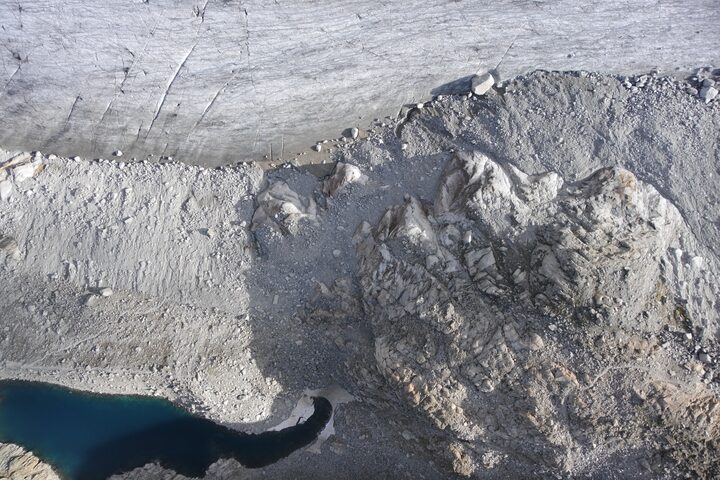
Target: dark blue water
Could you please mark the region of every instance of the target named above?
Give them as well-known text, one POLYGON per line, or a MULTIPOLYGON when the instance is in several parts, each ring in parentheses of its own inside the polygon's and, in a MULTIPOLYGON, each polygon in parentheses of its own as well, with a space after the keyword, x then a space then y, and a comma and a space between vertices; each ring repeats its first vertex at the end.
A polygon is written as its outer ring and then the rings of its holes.
POLYGON ((234 458, 247 467, 254 468, 271 464, 314 441, 330 419, 332 407, 329 401, 321 397, 314 398, 315 412, 305 422, 289 428, 254 435, 238 432, 191 414, 166 400, 151 397, 89 394, 49 384, 18 381, 0 381, 0 442, 19 444, 53 466, 63 478, 82 480, 104 479, 113 474, 125 472, 152 462, 157 462, 186 476, 203 476, 209 466, 220 458, 234 458))

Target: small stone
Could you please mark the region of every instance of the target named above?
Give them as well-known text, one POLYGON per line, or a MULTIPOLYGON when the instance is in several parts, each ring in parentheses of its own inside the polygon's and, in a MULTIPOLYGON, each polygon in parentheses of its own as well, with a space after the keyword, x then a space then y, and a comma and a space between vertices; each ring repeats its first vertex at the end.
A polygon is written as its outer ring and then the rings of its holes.
POLYGON ((686 364, 686 368, 690 371, 700 375, 702 375, 706 372, 703 366, 700 362, 693 360, 692 360, 686 364))
POLYGON ((350 130, 350 134, 351 138, 355 139, 358 138, 359 134, 359 129, 355 127, 352 127, 350 130))
POLYGON ((332 175, 326 178, 323 184, 323 193, 327 195, 334 195, 339 191, 343 189, 348 185, 353 183, 364 184, 368 181, 368 177, 362 173, 360 169, 356 166, 342 162, 338 162, 336 165, 332 175))
POLYGON ((12 252, 18 249, 18 245, 16 240, 12 237, 8 236, 2 236, 0 233, 0 251, 12 252))
POLYGON ((408 145, 407 143, 402 143, 401 146, 401 150, 403 150, 403 151, 407 149, 408 145))
POLYGON ((273 298, 272 304, 275 305, 277 305, 279 300, 279 295, 275 294, 273 298))
POLYGON ((538 334, 534 333, 530 335, 529 342, 529 348, 534 351, 542 349, 544 346, 544 341, 538 334))
POLYGON ((102 297, 108 297, 112 296, 114 292, 113 291, 111 288, 107 287, 100 289, 100 291, 99 292, 102 297))
POLYGON ((699 94, 700 98, 704 100, 706 104, 711 101, 718 95, 718 91, 715 87, 711 86, 709 87, 704 87, 700 90, 699 94))
POLYGON ((478 95, 483 95, 489 91, 492 88, 496 81, 495 77, 489 71, 481 75, 476 75, 472 77, 471 84, 471 90, 473 94, 478 95))
POLYGON ((716 82, 714 79, 707 78, 703 80, 702 85, 704 87, 711 87, 715 86, 716 82))
POLYGON ((463 242, 466 244, 470 244, 472 241, 472 232, 470 231, 466 231, 463 236, 463 242))
POLYGON ((123 152, 121 150, 117 150, 112 154, 117 157, 121 157, 123 156, 123 152))
POLYGON ((12 193, 12 184, 9 180, 5 180, 0 182, 0 200, 4 201, 9 199, 12 193))
POLYGON ((336 249, 332 251, 332 253, 335 258, 339 258, 341 254, 341 251, 337 249, 336 249))
POLYGON ((514 283, 517 285, 522 283, 526 280, 527 276, 527 273, 519 268, 512 273, 514 283))
POLYGON ((688 87, 686 91, 691 95, 694 96, 699 94, 697 93, 699 93, 697 89, 693 87, 688 87))
POLYGON ((96 295, 89 295, 85 298, 85 302, 84 302, 86 306, 92 306, 96 305, 99 299, 100 298, 96 295))
POLYGON ((698 355, 698 359, 702 362, 707 364, 712 363, 712 357, 708 354, 703 352, 698 355))
POLYGON ((424 107, 424 103, 417 103, 416 106, 417 109, 423 109, 424 107))
POLYGON ((29 163, 22 165, 18 166, 13 169, 13 175, 16 183, 20 183, 25 181, 33 177, 35 173, 37 168, 37 164, 33 163, 29 163))
POLYGON ((312 148, 314 151, 319 152, 322 150, 322 144, 320 143, 316 143, 312 148))
POLYGON ((430 254, 432 255, 427 256, 426 259, 426 268, 429 270, 439 263, 439 258, 435 255, 430 254))
POLYGON ((550 324, 548 327, 549 330, 554 332, 555 331, 557 330, 557 326, 554 324, 550 324))
POLYGON ((694 256, 691 260, 691 265, 694 269, 698 270, 702 267, 704 259, 702 257, 698 256, 694 256))

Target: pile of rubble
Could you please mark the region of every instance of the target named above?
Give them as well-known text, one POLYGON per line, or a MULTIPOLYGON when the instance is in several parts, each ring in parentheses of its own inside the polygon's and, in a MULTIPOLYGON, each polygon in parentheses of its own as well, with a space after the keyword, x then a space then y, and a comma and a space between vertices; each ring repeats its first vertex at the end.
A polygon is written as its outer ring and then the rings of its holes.
MULTIPOLYGON (((640 453, 665 451, 668 455, 648 464, 648 473, 672 472, 679 458, 681 466, 700 476, 717 475, 720 401, 699 379, 697 370, 684 368, 672 341, 659 346, 661 333, 677 323, 676 311, 683 308, 682 294, 664 272, 677 262, 672 253, 686 230, 678 210, 651 187, 621 168, 605 168, 576 183, 566 184, 557 174, 527 175, 511 165, 499 164, 481 153, 458 154, 449 165, 432 205, 411 197, 388 210, 376 228, 365 222, 354 236, 359 254, 363 304, 373 326, 375 359, 385 381, 408 406, 420 412, 446 436, 447 455, 457 473, 470 475, 478 469, 499 468, 503 475, 540 474, 555 471, 579 475, 585 467, 578 452, 606 461, 620 450, 632 447, 640 453), (696 419, 692 431, 680 428, 690 414, 696 419), (626 445, 618 445, 619 429, 632 437, 626 445)), ((718 309, 705 310, 715 330, 704 329, 705 335, 717 335, 718 309)))

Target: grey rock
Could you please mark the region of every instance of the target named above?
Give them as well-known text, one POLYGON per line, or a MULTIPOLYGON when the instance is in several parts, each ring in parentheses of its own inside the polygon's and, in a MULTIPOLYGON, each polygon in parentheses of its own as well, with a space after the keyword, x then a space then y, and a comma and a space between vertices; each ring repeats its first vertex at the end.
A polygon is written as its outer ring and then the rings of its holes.
POLYGON ((715 87, 711 86, 707 86, 709 87, 704 87, 700 90, 699 94, 700 98, 704 100, 707 104, 708 103, 714 99, 718 94, 718 90, 715 87))
POLYGON ((4 201, 9 199, 12 194, 13 186, 10 180, 4 180, 0 182, 0 200, 4 201))
POLYGON ((97 305, 101 297, 99 295, 91 294, 86 296, 84 300, 84 304, 89 307, 92 307, 97 305))
POLYGON ((471 90, 473 94, 478 95, 483 95, 489 91, 493 86, 495 84, 496 80, 493 74, 487 71, 486 73, 478 75, 473 76, 471 80, 471 90))
POLYGON ((368 178, 357 166, 348 164, 343 162, 338 162, 333 172, 323 183, 323 193, 327 195, 332 196, 350 184, 354 183, 365 184, 368 178))
POLYGON ((294 234, 298 232, 301 223, 306 221, 317 222, 317 206, 313 198, 301 196, 282 181, 278 181, 270 185, 257 196, 257 207, 252 218, 251 229, 256 230, 265 224, 279 229, 282 234, 287 233, 294 234))
POLYGON ((21 183, 33 177, 39 169, 40 163, 34 160, 33 162, 20 165, 13 168, 13 176, 15 183, 21 183))
POLYGON ((16 240, 12 237, 8 236, 4 236, 0 233, 0 251, 8 252, 8 253, 16 251, 18 248, 18 244, 16 240))

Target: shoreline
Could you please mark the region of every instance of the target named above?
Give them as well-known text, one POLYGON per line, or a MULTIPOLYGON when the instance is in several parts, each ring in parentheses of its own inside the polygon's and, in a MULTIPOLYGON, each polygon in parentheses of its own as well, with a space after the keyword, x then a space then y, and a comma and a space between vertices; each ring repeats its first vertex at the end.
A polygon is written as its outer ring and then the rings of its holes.
MULTIPOLYGON (((328 430, 332 431, 332 421, 335 405, 327 398, 320 396, 310 396, 310 409, 304 422, 290 418, 277 427, 254 434, 216 423, 200 415, 191 412, 165 399, 141 395, 110 395, 72 389, 53 383, 16 380, 1 380, 0 384, 4 384, 3 391, 10 392, 31 389, 35 392, 52 395, 65 408, 73 409, 73 402, 101 402, 108 400, 119 406, 118 402, 131 402, 142 401, 143 409, 150 406, 149 401, 161 401, 164 405, 158 403, 151 407, 154 412, 170 408, 177 412, 170 424, 154 432, 155 424, 151 422, 147 426, 153 434, 159 438, 167 436, 162 430, 177 429, 172 422, 181 422, 184 426, 177 432, 186 431, 188 435, 192 430, 198 435, 206 435, 200 425, 211 425, 218 431, 227 430, 229 436, 218 446, 224 452, 205 468, 202 477, 211 464, 234 459, 247 468, 255 468, 264 467, 282 460, 296 452, 290 448, 298 450, 310 448, 322 441, 323 433, 328 430), (257 448, 254 442, 264 442, 270 449, 269 453, 257 448), (304 437, 306 431, 310 433, 317 431, 310 441, 304 437), (325 418, 324 423, 318 423, 319 419, 325 418), (254 451, 256 456, 248 454, 254 451), (311 420, 315 423, 306 425, 311 420), (279 456, 276 460, 267 462, 279 456)), ((59 465, 54 465, 52 461, 35 451, 30 450, 28 446, 19 444, 10 437, 25 434, 17 432, 17 425, 14 434, 10 433, 12 429, 5 432, 2 445, 10 446, 15 445, 47 464, 63 479, 72 474, 60 467, 70 468, 70 464, 64 464, 58 456, 59 465)), ((178 468, 197 468, 193 464, 182 464, 183 459, 171 450, 164 451, 161 446, 155 462, 182 462, 177 464, 178 468)), ((100 465, 91 466, 94 460, 91 456, 82 460, 90 471, 106 468, 100 465)), ((122 449, 132 448, 120 438, 113 438, 109 439, 122 449)), ((135 466, 113 475, 123 475, 137 468, 143 468, 144 464, 135 466)), ((16 404, 14 407, 20 416, 29 414, 18 410, 24 408, 16 404)), ((46 453, 57 456, 61 453, 46 449, 46 453)), ((336 401, 339 397, 332 390, 327 390, 336 401)), ((47 416, 50 412, 37 412, 38 415, 47 416)), ((122 460, 115 467, 124 464, 122 460)), ((47 428, 56 428, 49 424, 47 428)), ((166 416, 170 412, 162 412, 166 416)), ((194 441, 191 437, 187 441, 194 441)))

